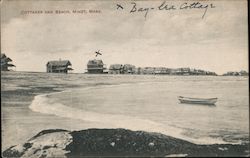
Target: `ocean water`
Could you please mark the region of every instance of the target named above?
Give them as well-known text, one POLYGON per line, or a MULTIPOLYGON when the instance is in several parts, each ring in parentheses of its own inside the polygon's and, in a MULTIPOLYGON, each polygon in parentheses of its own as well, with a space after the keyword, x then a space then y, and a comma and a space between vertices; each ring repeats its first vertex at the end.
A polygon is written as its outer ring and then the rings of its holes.
MULTIPOLYGON (((7 93, 10 95, 16 91, 34 91, 34 88, 51 88, 52 90, 34 92, 30 100, 26 101, 22 99, 16 100, 9 98, 4 100, 2 106, 8 111, 9 106, 16 108, 25 107, 26 113, 21 112, 17 115, 26 115, 25 119, 19 121, 27 121, 27 119, 33 119, 38 115, 47 118, 53 117, 63 121, 60 127, 75 129, 84 128, 124 128, 134 130, 140 130, 152 132, 157 132, 199 144, 205 144, 238 143, 249 142, 249 94, 248 77, 198 76, 174 76, 140 75, 98 75, 76 74, 57 74, 15 72, 2 74, 1 84, 2 92, 7 93), (178 96, 201 97, 217 97, 218 100, 215 106, 184 104, 180 104, 177 98, 178 96)), ((10 111, 2 117, 3 129, 5 132, 6 140, 9 131, 4 129, 15 124, 4 120, 10 119, 12 116, 10 111)), ((40 128, 47 127, 45 122, 49 122, 51 128, 58 128, 58 122, 53 119, 40 119, 40 128)), ((31 130, 33 125, 31 120, 29 125, 31 130)))

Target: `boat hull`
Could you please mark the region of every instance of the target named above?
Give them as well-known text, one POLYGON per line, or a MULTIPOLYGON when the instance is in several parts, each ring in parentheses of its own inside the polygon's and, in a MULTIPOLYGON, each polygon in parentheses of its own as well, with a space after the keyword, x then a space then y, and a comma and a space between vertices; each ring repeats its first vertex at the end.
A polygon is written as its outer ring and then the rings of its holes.
POLYGON ((180 103, 191 104, 196 104, 211 105, 215 105, 216 101, 217 103, 217 98, 210 98, 206 99, 202 98, 195 98, 181 97, 181 96, 177 99, 179 99, 180 103))

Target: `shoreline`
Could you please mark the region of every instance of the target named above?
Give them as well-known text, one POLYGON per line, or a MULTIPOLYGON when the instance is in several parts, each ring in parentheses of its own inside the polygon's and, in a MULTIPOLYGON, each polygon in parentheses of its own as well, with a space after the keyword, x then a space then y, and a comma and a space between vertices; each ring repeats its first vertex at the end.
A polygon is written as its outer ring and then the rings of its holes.
MULTIPOLYGON (((29 109, 33 111, 34 112, 40 113, 46 115, 50 115, 63 119, 69 119, 78 120, 84 122, 89 122, 94 124, 96 123, 103 124, 104 129, 105 128, 122 128, 130 130, 141 130, 146 132, 155 133, 159 133, 173 137, 177 139, 181 139, 199 145, 223 144, 226 144, 237 145, 242 143, 240 141, 236 142, 228 142, 224 140, 221 138, 211 138, 208 140, 206 139, 208 138, 196 140, 198 139, 189 138, 185 136, 178 132, 179 130, 172 127, 166 128, 172 130, 167 130, 163 128, 160 124, 151 120, 143 119, 137 117, 122 115, 99 113, 94 112, 90 111, 86 111, 77 113, 74 112, 74 118, 70 114, 66 116, 63 116, 60 110, 59 111, 59 113, 56 113, 54 109, 46 109, 50 106, 47 105, 53 106, 56 104, 55 106, 59 107, 55 109, 59 109, 61 108, 63 109, 67 108, 67 111, 73 111, 77 109, 71 109, 71 107, 63 107, 66 105, 62 104, 58 105, 59 104, 53 101, 51 101, 47 102, 50 95, 58 94, 66 92, 77 91, 81 91, 84 89, 86 90, 96 88, 96 84, 95 86, 92 86, 65 90, 57 92, 53 92, 44 94, 36 95, 29 106, 29 109), (136 127, 132 125, 128 126, 124 126, 121 124, 125 121, 124 120, 134 121, 134 122, 138 121, 142 124, 147 124, 152 128, 146 128, 142 126, 140 126, 136 127), (86 118, 82 119, 83 118, 78 118, 79 115, 96 115, 94 114, 98 114, 102 119, 107 121, 100 121, 96 119, 90 118, 91 119, 86 118), (122 120, 118 126, 114 125, 108 125, 109 116, 110 118, 117 120, 122 119, 122 120), (173 131, 176 130, 175 134, 167 132, 168 131, 173 131), (38 107, 37 104, 41 104, 38 107), (44 107, 41 110, 40 107, 44 107)), ((127 83, 123 83, 119 85, 100 85, 103 86, 125 86, 129 84, 127 83)), ((87 127, 83 129, 88 129, 95 128, 92 126, 85 126, 87 127)))
POLYGON ((122 74, 123 73, 118 74, 104 73, 95 73, 81 72, 77 72, 61 73, 50 73, 43 71, 1 71, 1 73, 32 73, 36 74, 37 73, 41 73, 55 75, 68 75, 72 74, 81 75, 96 75, 119 76, 151 76, 191 76, 191 77, 195 76, 200 77, 204 76, 209 77, 227 77, 249 77, 249 73, 248 75, 227 75, 223 74, 211 75, 198 75, 188 74, 190 75, 182 74, 150 74, 130 74, 126 73, 122 74))

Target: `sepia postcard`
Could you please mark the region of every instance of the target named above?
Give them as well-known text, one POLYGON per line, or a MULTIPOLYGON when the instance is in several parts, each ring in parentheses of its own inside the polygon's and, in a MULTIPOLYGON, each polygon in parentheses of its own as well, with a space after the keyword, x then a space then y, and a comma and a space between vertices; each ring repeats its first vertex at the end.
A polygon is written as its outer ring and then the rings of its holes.
POLYGON ((249 109, 248 12, 248 0, 242 0, 61 0, 0 0, 1 10, 1 150, 1 157, 47 158, 56 157, 159 157, 250 157, 249 140, 249 109))

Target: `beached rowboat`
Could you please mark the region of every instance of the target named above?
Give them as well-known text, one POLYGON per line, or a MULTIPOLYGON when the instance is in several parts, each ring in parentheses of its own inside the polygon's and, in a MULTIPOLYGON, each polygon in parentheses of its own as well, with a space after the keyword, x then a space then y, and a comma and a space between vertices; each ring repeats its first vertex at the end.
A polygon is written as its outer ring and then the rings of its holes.
POLYGON ((214 105, 217 101, 218 98, 194 98, 179 96, 178 98, 181 103, 194 104, 201 104, 210 105, 214 105))

